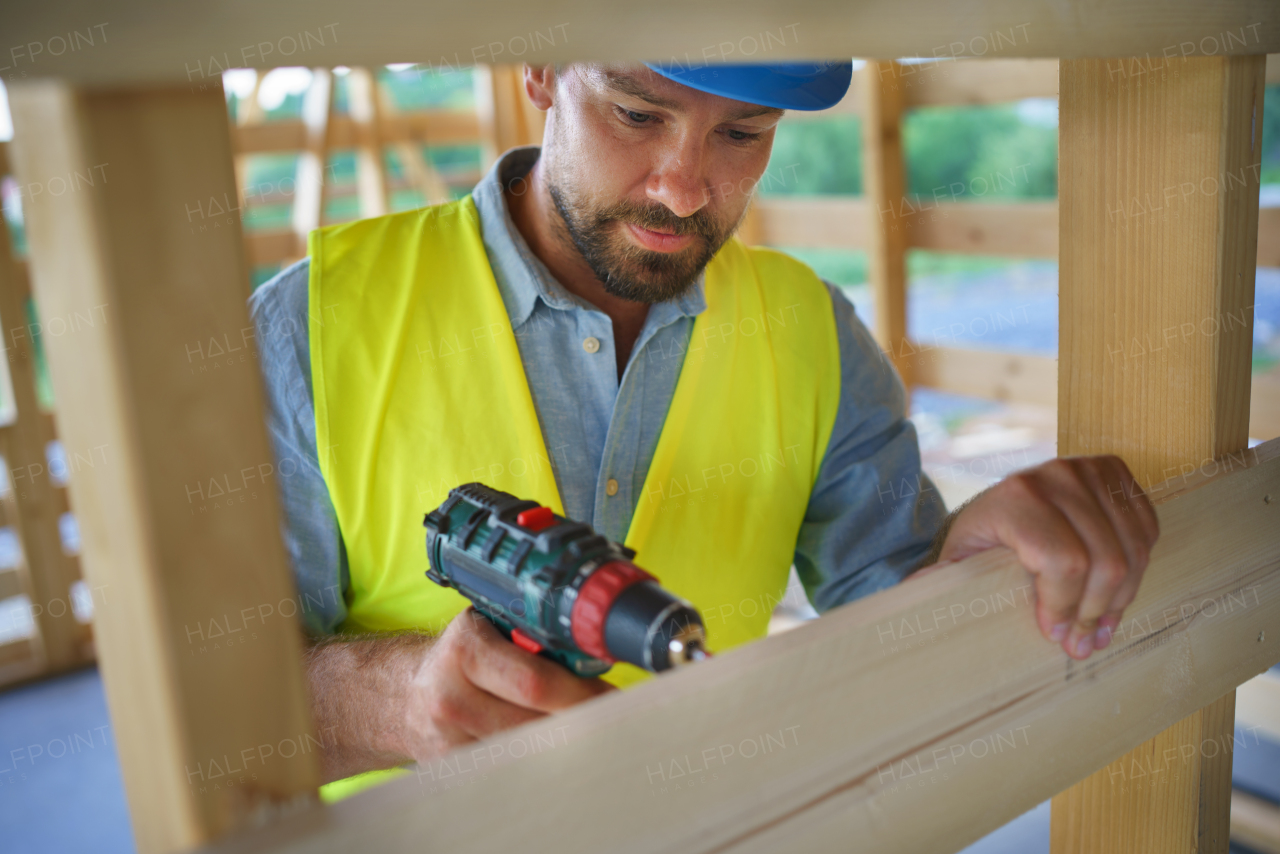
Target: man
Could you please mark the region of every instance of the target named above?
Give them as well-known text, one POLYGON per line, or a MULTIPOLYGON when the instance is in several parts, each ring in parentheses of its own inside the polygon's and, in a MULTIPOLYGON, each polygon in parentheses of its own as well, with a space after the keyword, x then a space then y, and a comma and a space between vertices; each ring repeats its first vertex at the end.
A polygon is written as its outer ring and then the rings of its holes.
MULTIPOLYGON (((322 757, 326 780, 423 759, 611 690, 606 681, 582 679, 505 641, 454 593, 428 583, 420 518, 459 483, 476 480, 544 503, 638 549, 638 562, 703 611, 714 650, 762 636, 792 562, 820 612, 896 583, 921 566, 950 562, 995 545, 1009 546, 1034 575, 1039 629, 1075 659, 1104 647, 1136 591, 1157 533, 1155 514, 1121 461, 1113 457, 1059 459, 1010 477, 947 518, 922 474, 914 431, 904 415, 904 389, 843 296, 798 261, 730 239, 768 162, 776 125, 785 109, 823 109, 841 99, 850 82, 849 63, 691 69, 577 65, 525 69, 526 92, 547 117, 543 147, 508 151, 465 201, 313 232, 308 258, 259 289, 252 300, 281 466, 291 554, 300 587, 333 604, 305 615, 314 636, 307 668, 318 727, 334 734, 322 757), (885 502, 886 484, 921 483, 911 498, 885 502), (303 317, 307 334, 286 334, 303 317)), ((604 678, 621 685, 639 677, 620 666, 604 678)))

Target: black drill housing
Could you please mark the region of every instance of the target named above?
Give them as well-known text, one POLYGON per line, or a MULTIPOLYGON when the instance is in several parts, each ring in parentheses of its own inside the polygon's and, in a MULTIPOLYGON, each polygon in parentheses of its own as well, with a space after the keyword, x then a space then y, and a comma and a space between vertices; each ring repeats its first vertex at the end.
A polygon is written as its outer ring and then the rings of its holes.
MULTIPOLYGON (((584 652, 574 638, 574 608, 583 585, 599 568, 617 560, 631 565, 634 551, 595 533, 590 526, 546 512, 545 527, 533 530, 516 522, 522 512, 539 509, 539 504, 474 482, 451 489, 447 500, 425 517, 428 578, 439 585, 456 589, 509 638, 517 630, 542 648, 540 652, 581 676, 594 676, 608 671, 613 661, 584 652)), ((684 637, 695 626, 700 644, 702 619, 692 606, 648 580, 626 586, 612 603, 603 627, 610 660, 626 661, 655 673, 675 665, 670 651, 672 638, 684 637)))

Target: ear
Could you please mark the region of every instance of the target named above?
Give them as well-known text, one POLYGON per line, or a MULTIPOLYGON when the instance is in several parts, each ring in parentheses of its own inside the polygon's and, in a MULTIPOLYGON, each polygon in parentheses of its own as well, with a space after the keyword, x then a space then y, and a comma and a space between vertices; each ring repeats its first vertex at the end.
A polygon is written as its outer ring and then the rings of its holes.
POLYGON ((526 64, 524 68, 524 82, 526 91, 533 105, 542 111, 546 111, 553 105, 556 81, 555 67, 550 64, 538 66, 533 66, 526 64))

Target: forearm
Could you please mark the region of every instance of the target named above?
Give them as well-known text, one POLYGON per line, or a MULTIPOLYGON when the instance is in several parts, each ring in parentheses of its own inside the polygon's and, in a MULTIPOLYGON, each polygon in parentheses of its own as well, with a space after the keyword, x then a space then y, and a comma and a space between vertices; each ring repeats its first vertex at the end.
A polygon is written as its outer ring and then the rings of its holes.
POLYGON ((413 679, 435 637, 405 634, 392 636, 334 637, 315 642, 308 648, 305 661, 313 714, 318 731, 327 734, 321 754, 322 778, 327 782, 370 770, 397 766, 412 761, 409 746, 413 740, 408 730, 406 708, 413 679))

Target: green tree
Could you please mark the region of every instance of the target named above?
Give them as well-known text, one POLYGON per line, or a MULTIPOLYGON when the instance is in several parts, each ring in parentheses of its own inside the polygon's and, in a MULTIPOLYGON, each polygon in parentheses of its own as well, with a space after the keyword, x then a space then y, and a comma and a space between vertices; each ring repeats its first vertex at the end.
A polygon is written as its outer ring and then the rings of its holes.
POLYGON ((1280 84, 1266 87, 1264 98, 1264 103, 1261 158, 1262 162, 1261 183, 1280 183, 1280 84))
POLYGON ((836 194, 857 195, 862 193, 862 141, 859 119, 853 115, 826 118, 797 120, 785 119, 778 125, 769 166, 760 183, 761 195, 819 195, 836 194))

